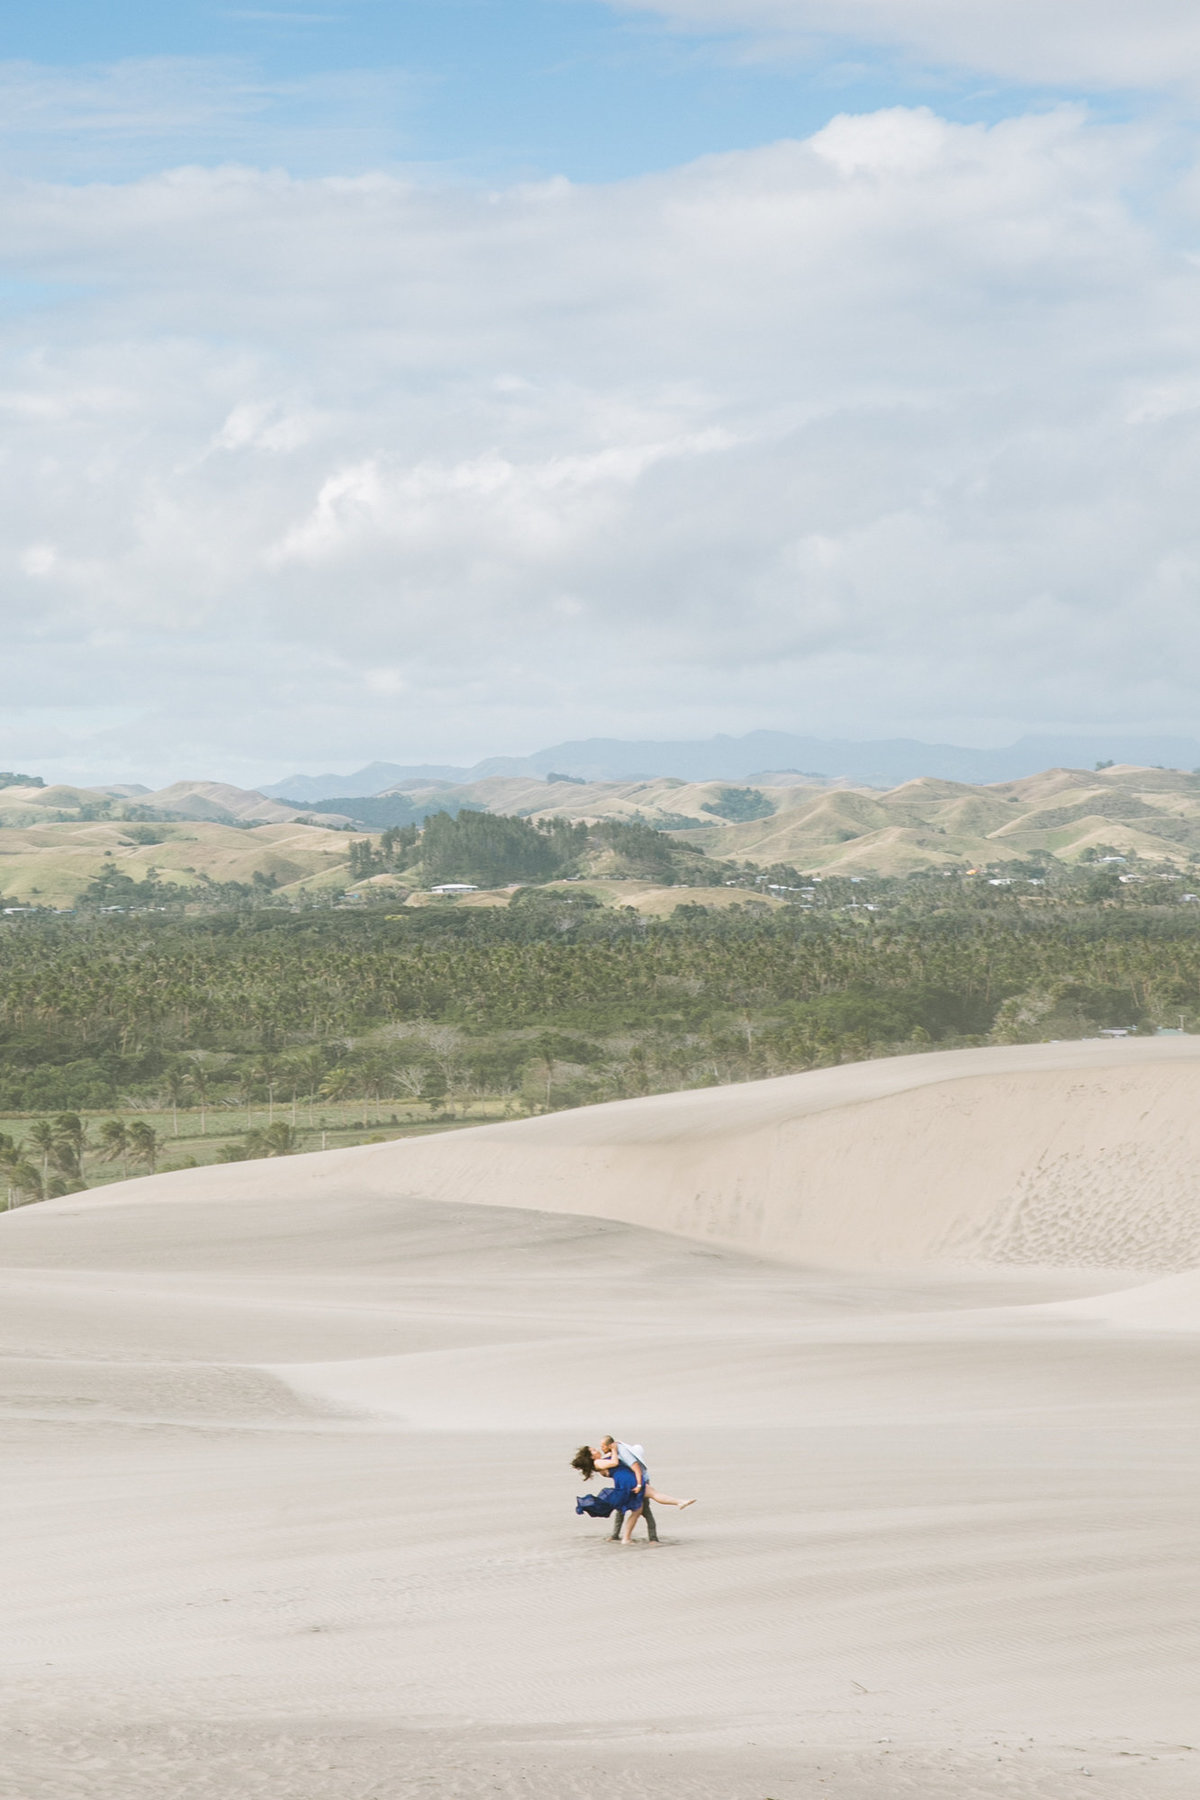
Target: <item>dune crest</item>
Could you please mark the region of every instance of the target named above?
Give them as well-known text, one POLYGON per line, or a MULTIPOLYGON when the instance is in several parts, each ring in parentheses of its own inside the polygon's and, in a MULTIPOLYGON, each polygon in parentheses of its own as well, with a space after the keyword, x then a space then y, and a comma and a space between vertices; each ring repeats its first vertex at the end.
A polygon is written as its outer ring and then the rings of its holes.
POLYGON ((59 1209, 188 1198, 316 1197, 323 1192, 460 1202, 609 1218, 789 1261, 837 1267, 1028 1265, 1172 1272, 1200 1262, 1200 1038, 1175 1037, 978 1049, 881 1060, 725 1088, 649 1097, 438 1136, 318 1155, 152 1177, 53 1204, 59 1209))

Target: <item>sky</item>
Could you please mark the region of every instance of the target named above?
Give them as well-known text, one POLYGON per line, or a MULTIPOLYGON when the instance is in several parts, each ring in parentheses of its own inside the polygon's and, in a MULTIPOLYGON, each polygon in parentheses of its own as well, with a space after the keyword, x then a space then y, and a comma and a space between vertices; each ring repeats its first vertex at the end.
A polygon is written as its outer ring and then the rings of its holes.
POLYGON ((0 529, 0 766, 80 780, 267 779, 383 761, 463 763, 590 735, 667 739, 760 729, 997 745, 1028 731, 1200 730, 1200 9, 1187 0, 700 0, 340 0, 290 7, 10 0, 0 7, 0 529))

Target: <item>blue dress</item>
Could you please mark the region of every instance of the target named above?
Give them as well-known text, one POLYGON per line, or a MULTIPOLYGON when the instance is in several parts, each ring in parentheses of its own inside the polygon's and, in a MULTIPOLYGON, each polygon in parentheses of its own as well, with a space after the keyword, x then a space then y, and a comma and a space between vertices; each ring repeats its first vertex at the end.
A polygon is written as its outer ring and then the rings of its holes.
POLYGON ((633 1469, 624 1464, 618 1464, 610 1473, 613 1485, 596 1495, 588 1494, 577 1498, 576 1512, 598 1518, 608 1518, 615 1512, 635 1512, 642 1507, 645 1496, 645 1485, 636 1493, 637 1475, 633 1469))

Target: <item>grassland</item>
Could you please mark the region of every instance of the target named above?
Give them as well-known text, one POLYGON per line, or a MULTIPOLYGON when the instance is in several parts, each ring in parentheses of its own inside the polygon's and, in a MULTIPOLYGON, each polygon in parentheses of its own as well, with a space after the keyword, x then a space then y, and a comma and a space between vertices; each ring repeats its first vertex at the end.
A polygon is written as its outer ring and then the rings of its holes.
MULTIPOLYGON (((509 1100, 482 1097, 463 1099, 435 1107, 420 1101, 378 1103, 321 1101, 318 1106, 262 1103, 205 1109, 183 1106, 173 1109, 152 1098, 150 1104, 87 1109, 77 1113, 87 1137, 82 1159, 82 1178, 88 1189, 102 1187, 134 1175, 210 1165, 240 1159, 249 1136, 279 1121, 288 1125, 292 1134, 288 1154, 332 1149, 444 1131, 521 1115, 522 1109, 509 1100), (140 1121, 154 1133, 158 1148, 152 1163, 109 1153, 101 1137, 104 1125, 115 1118, 128 1126, 140 1121)), ((0 1111, 0 1135, 22 1145, 49 1188, 58 1167, 52 1158, 30 1142, 30 1129, 41 1121, 53 1124, 56 1114, 0 1111)), ((22 1198, 0 1168, 0 1207, 21 1203, 22 1198)))
POLYGON ((211 882, 251 884, 258 873, 283 897, 320 896, 343 889, 349 880, 346 833, 311 825, 271 824, 241 828, 225 824, 200 822, 157 824, 153 843, 138 842, 127 825, 114 821, 83 821, 0 827, 0 893, 15 903, 68 909, 109 864, 139 883, 156 874, 161 881, 182 891, 206 876, 211 882))

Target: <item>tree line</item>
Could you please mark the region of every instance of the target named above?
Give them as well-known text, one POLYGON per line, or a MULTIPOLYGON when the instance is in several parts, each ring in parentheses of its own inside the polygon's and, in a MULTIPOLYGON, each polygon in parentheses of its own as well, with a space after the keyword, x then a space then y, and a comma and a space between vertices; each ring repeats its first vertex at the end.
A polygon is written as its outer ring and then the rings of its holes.
POLYGON ((569 1060, 575 1093, 775 1072, 917 1044, 1076 1035, 1109 1027, 1141 1029, 1200 1018, 1200 908, 1047 900, 1027 909, 1007 891, 972 892, 966 884, 901 884, 901 890, 828 882, 829 902, 818 910, 710 909, 696 893, 660 922, 596 904, 586 893, 533 887, 497 909, 290 913, 269 910, 185 918, 126 914, 78 920, 19 919, 0 927, 0 1112, 98 1111, 190 1081, 190 1105, 206 1105, 194 1084, 208 1082, 221 1105, 243 1090, 267 1091, 266 1059, 307 1060, 298 1092, 315 1093, 341 1069, 347 1098, 380 1082, 379 1057, 394 1094, 432 1093, 442 1075, 431 1032, 457 1033, 455 1064, 468 1088, 520 1092, 539 1035, 561 1033, 590 1050, 569 1060))
POLYGON ((102 1160, 119 1163, 123 1177, 135 1168, 154 1173, 161 1147, 157 1131, 142 1119, 128 1124, 120 1119, 111 1119, 102 1124, 97 1141, 92 1139, 88 1126, 77 1113, 65 1112, 53 1118, 39 1119, 27 1128, 24 1140, 0 1131, 0 1185, 6 1189, 6 1205, 65 1195, 86 1187, 85 1164, 88 1152, 97 1152, 102 1160))
POLYGON ((1103 1028, 1200 1027, 1200 906, 1183 904, 1183 884, 1114 889, 1111 867, 1062 877, 1024 876, 1003 887, 963 879, 829 880, 801 889, 812 901, 772 912, 751 897, 719 910, 694 890, 662 921, 599 905, 584 889, 525 887, 501 908, 343 912, 229 911, 188 918, 149 914, 13 919, 0 928, 0 1111, 31 1121, 0 1135, 0 1185, 21 1198, 73 1191, 101 1166, 124 1174, 154 1170, 164 1146, 153 1125, 130 1114, 156 1111, 226 1137, 246 1109, 225 1159, 289 1154, 325 1108, 360 1107, 364 1127, 389 1106, 433 1121, 482 1101, 511 1114, 758 1077, 924 1047, 1091 1036, 1103 1028))

